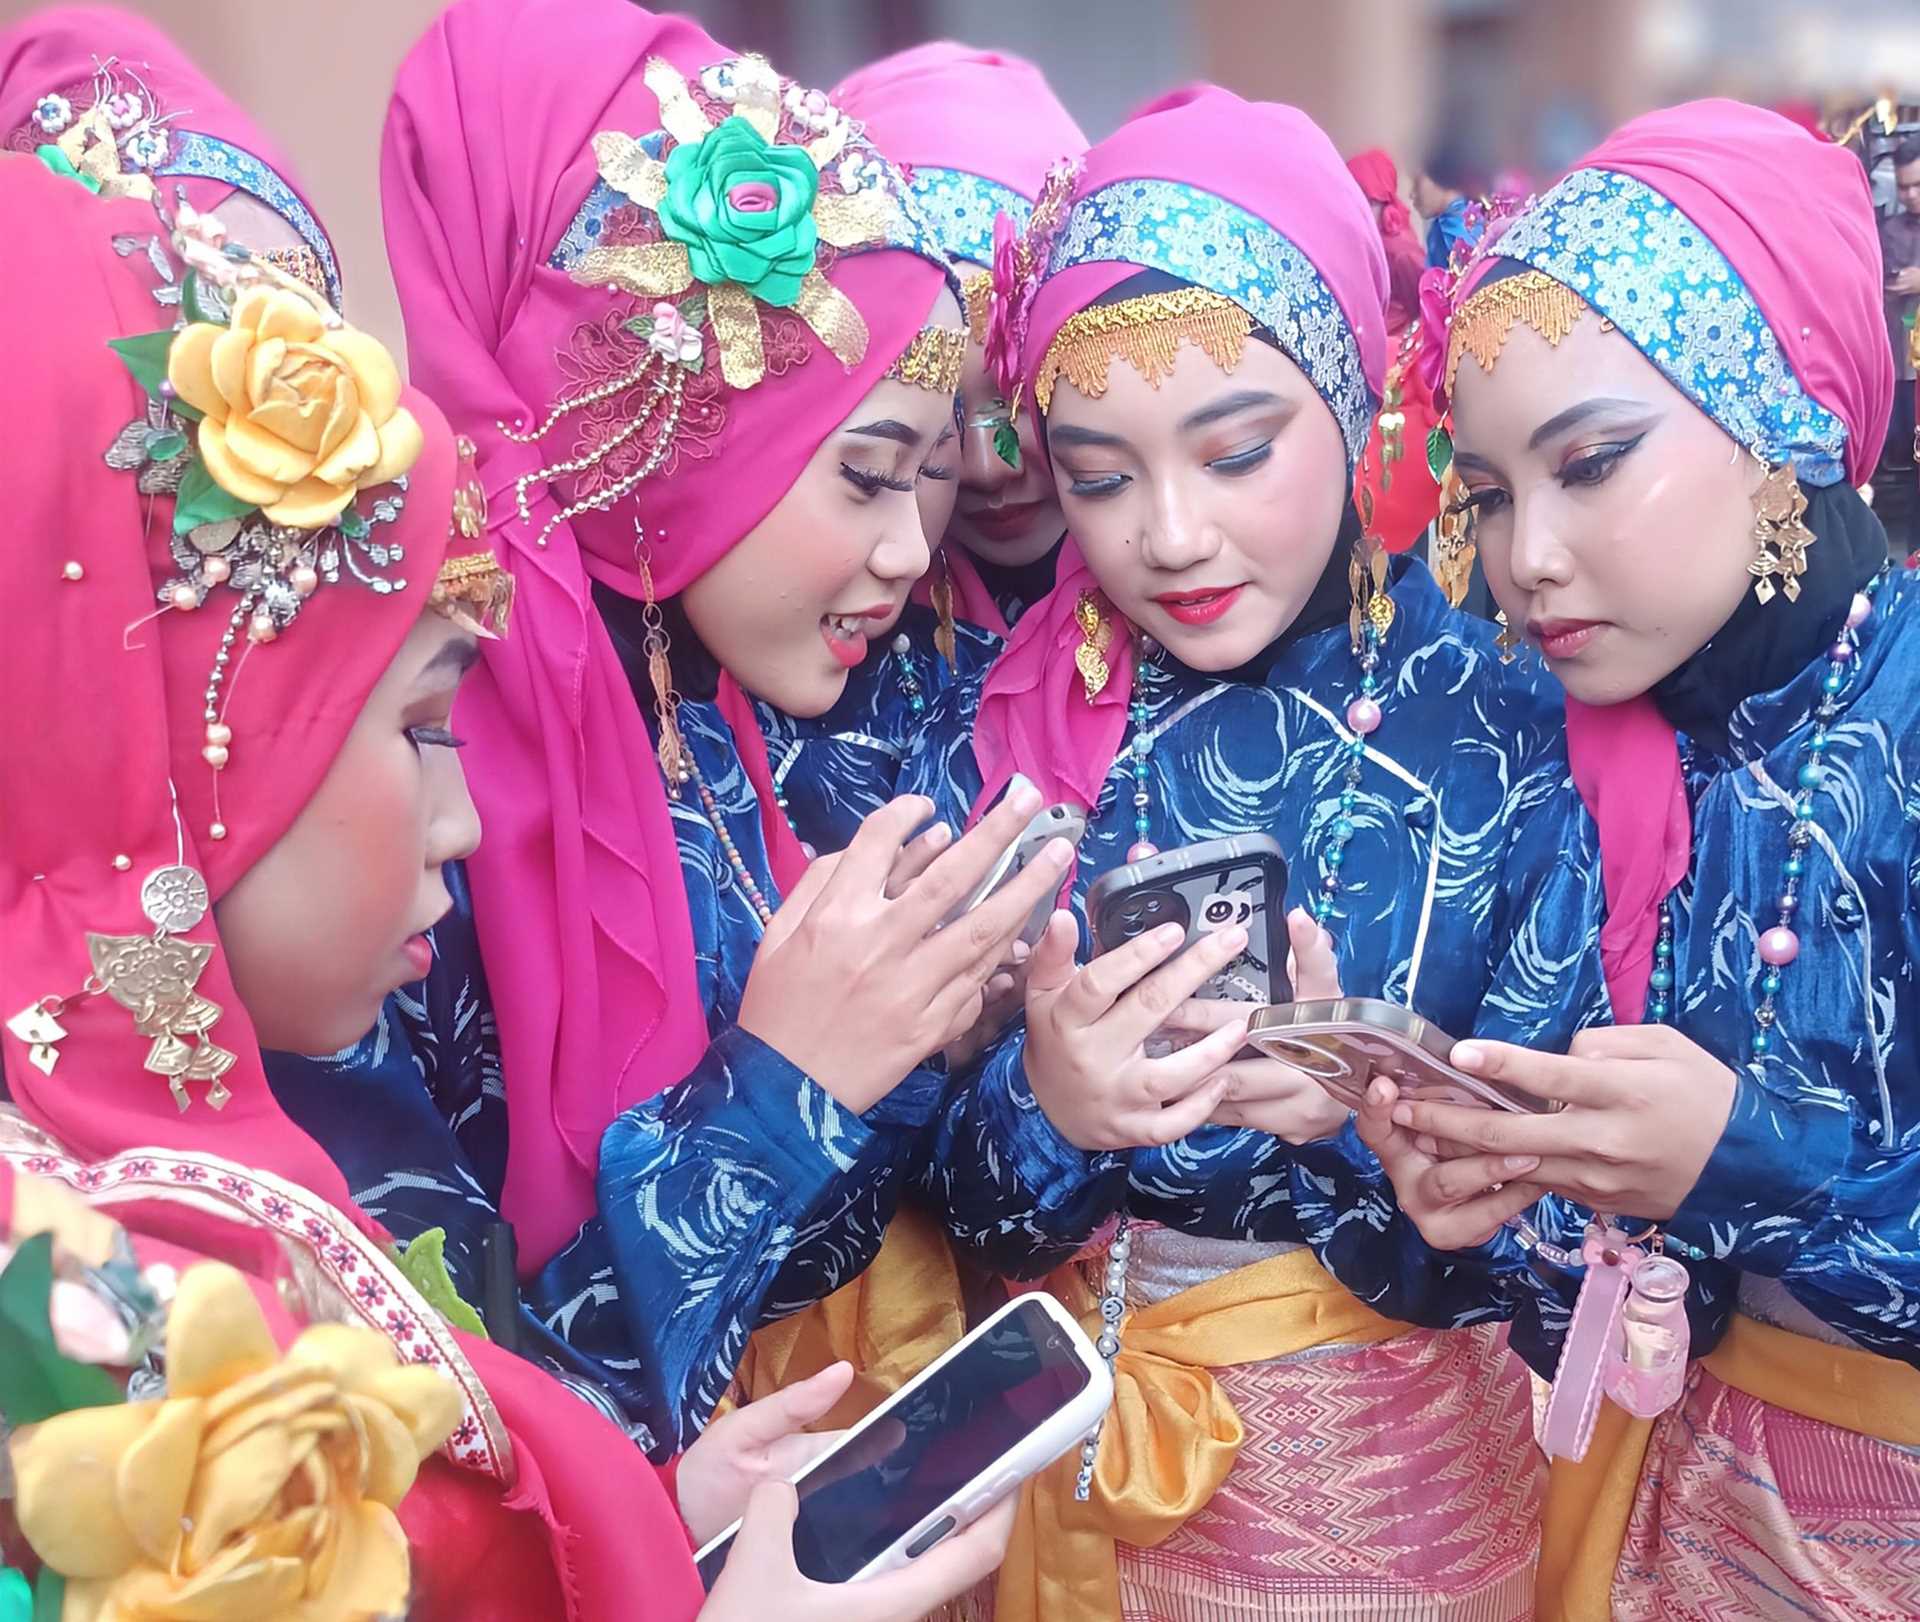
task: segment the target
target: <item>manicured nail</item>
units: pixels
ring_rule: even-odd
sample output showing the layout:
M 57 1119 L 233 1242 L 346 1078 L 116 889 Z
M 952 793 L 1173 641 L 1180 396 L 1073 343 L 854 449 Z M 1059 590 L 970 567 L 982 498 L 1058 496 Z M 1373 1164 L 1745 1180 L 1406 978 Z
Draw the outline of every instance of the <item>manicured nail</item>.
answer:
M 1538 1156 L 1505 1156 L 1503 1163 L 1506 1170 L 1510 1173 L 1521 1173 L 1533 1170 L 1539 1163 Z

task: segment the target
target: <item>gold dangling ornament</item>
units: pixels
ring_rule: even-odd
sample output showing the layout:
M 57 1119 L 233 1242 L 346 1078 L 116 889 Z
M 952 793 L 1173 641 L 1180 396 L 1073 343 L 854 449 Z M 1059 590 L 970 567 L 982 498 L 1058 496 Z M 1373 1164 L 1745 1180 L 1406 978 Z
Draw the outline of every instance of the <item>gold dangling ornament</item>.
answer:
M 934 638 L 936 648 L 951 670 L 957 669 L 957 638 L 954 611 L 954 590 L 944 543 L 937 551 L 935 577 L 929 589 L 929 600 L 938 618 Z
M 1356 655 L 1363 651 L 1367 626 L 1371 626 L 1374 642 L 1384 641 L 1393 621 L 1396 607 L 1387 589 L 1389 578 L 1388 554 L 1383 542 L 1373 530 L 1374 504 L 1371 490 L 1363 485 L 1359 491 L 1358 510 L 1364 533 L 1353 547 L 1349 562 L 1350 609 L 1349 624 L 1351 648 Z
M 1767 468 L 1765 477 L 1754 494 L 1756 555 L 1748 567 L 1755 578 L 1754 596 L 1765 605 L 1776 595 L 1775 576 L 1782 580 L 1779 589 L 1790 603 L 1797 601 L 1801 591 L 1800 578 L 1807 570 L 1806 550 L 1817 538 L 1803 520 L 1809 503 L 1790 461 Z
M 1105 656 L 1112 640 L 1112 627 L 1103 616 L 1097 594 L 1089 590 L 1080 593 L 1074 614 L 1082 632 L 1082 641 L 1075 655 L 1075 664 L 1083 682 L 1086 701 L 1091 705 L 1107 685 L 1112 674 Z
M 1496 610 L 1495 621 L 1499 628 L 1495 641 L 1500 654 L 1500 664 L 1507 665 L 1514 663 L 1516 651 L 1522 644 L 1523 638 L 1510 625 L 1504 610 Z
M 680 699 L 674 687 L 669 654 L 672 645 L 658 603 L 643 541 L 636 540 L 635 556 L 643 587 L 643 649 L 654 694 L 659 733 L 657 755 L 669 796 L 676 800 L 692 775 L 692 759 L 676 722 Z
M 1478 553 L 1473 530 L 1473 508 L 1467 504 L 1467 492 L 1449 460 L 1443 482 L 1441 508 L 1436 520 L 1431 562 L 1434 575 L 1450 605 L 1457 608 L 1464 602 L 1471 584 L 1473 564 Z
M 143 1068 L 165 1078 L 181 1112 L 190 1108 L 189 1082 L 211 1083 L 206 1102 L 217 1111 L 233 1096 L 222 1079 L 238 1057 L 207 1037 L 224 1010 L 194 989 L 212 957 L 214 945 L 179 938 L 206 918 L 210 903 L 206 882 L 195 869 L 178 864 L 154 870 L 141 886 L 142 909 L 155 927 L 152 935 L 112 936 L 89 931 L 86 938 L 93 971 L 82 990 L 84 996 L 106 995 L 133 1014 L 135 1031 L 153 1041 Z M 68 999 L 46 996 L 7 1022 L 9 1031 L 30 1046 L 29 1061 L 50 1077 L 58 1058 L 56 1044 L 68 1035 L 59 1022 Z

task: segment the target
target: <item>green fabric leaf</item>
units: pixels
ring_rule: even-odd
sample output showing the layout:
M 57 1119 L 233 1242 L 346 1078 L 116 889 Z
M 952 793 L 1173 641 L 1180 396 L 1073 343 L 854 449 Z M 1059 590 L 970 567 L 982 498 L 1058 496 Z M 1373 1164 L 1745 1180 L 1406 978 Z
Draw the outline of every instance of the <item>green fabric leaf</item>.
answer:
M 35 155 L 44 166 L 57 175 L 74 180 L 96 195 L 102 190 L 102 183 L 98 178 L 81 173 L 57 145 L 43 144 L 35 149 Z
M 217 485 L 196 454 L 182 477 L 176 499 L 174 533 L 184 535 L 204 524 L 239 518 L 257 510 L 252 504 L 241 501 Z
M 1437 484 L 1443 482 L 1453 457 L 1453 445 L 1449 434 L 1445 428 L 1437 424 L 1431 428 L 1427 437 L 1426 455 L 1429 471 Z
M 171 461 L 185 452 L 187 448 L 187 436 L 176 430 L 166 430 L 151 433 L 146 442 L 146 453 L 149 460 L 157 462 Z
M 188 322 L 218 325 L 228 325 L 227 314 L 217 302 L 211 306 L 200 297 L 198 273 L 192 273 L 186 278 L 183 295 L 183 309 Z
M 115 1404 L 125 1400 L 119 1384 L 106 1370 L 65 1358 L 55 1343 L 49 1310 L 52 1282 L 52 1235 L 43 1233 L 21 1243 L 0 1278 L 0 1411 L 14 1427 L 35 1423 L 71 1409 Z
M 33 1608 L 33 1622 L 61 1622 L 64 1608 L 65 1577 L 49 1568 L 43 1567 L 34 1591 Z
M 1009 468 L 1018 471 L 1021 465 L 1020 447 L 1018 431 L 1009 423 L 1000 423 L 994 428 L 993 445 L 995 453 Z
M 34 1601 L 31 1588 L 24 1574 L 13 1568 L 0 1566 L 0 1622 L 33 1622 Z
M 175 335 L 172 329 L 108 341 L 109 345 L 120 357 L 134 377 L 149 394 L 157 399 L 163 398 L 160 386 L 166 379 L 168 357 Z
M 402 1273 L 429 1304 L 453 1327 L 486 1339 L 485 1325 L 479 1315 L 458 1293 L 445 1262 L 445 1230 L 437 1227 L 422 1232 L 396 1254 L 396 1261 Z

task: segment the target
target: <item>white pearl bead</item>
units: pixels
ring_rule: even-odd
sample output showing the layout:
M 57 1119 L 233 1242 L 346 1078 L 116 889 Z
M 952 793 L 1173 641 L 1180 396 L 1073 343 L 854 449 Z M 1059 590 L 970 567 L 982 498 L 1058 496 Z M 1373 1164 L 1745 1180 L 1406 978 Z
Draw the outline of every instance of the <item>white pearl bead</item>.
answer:
M 62 568 L 62 577 L 69 582 L 78 582 L 84 578 L 84 569 L 81 563 L 77 561 L 67 561 Z

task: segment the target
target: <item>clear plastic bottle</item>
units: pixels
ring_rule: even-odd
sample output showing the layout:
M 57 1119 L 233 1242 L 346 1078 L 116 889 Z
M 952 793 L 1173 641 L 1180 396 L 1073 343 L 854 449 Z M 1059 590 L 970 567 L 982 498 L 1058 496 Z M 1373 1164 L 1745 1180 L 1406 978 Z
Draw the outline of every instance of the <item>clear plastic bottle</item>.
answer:
M 1619 1346 L 1606 1383 L 1607 1394 L 1620 1406 L 1637 1417 L 1653 1419 L 1677 1402 L 1683 1390 L 1690 1345 L 1690 1331 L 1684 1303 L 1691 1280 L 1684 1266 L 1669 1256 L 1657 1254 L 1645 1257 L 1635 1267 L 1621 1315 Z

